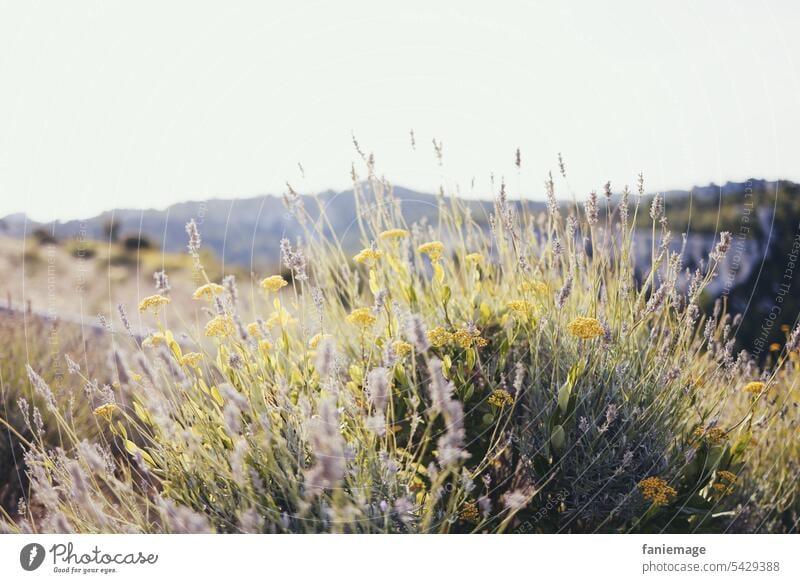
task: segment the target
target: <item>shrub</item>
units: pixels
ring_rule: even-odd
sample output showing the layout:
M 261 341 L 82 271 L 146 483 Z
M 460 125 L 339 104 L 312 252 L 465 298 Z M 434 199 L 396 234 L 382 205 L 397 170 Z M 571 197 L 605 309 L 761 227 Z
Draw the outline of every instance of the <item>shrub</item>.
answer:
M 122 245 L 125 250 L 130 251 L 144 250 L 154 248 L 157 246 L 146 236 L 142 235 L 129 235 L 122 238 Z
M 23 364 L 28 359 L 36 362 L 42 380 L 48 387 L 63 416 L 75 433 L 87 439 L 97 437 L 99 426 L 85 407 L 79 405 L 75 389 L 64 383 L 69 367 L 64 354 L 69 353 L 96 369 L 106 365 L 104 359 L 97 360 L 95 355 L 104 351 L 101 340 L 93 339 L 93 351 L 85 352 L 81 331 L 39 317 L 8 312 L 0 314 L 0 337 L 4 338 L 0 357 L 0 397 L 3 407 L 0 417 L 0 474 L 7 477 L 0 486 L 0 507 L 13 516 L 20 510 L 25 514 L 25 508 L 19 508 L 18 501 L 24 500 L 29 484 L 24 462 L 26 449 L 52 451 L 61 447 L 70 448 L 72 439 L 63 440 L 58 416 L 54 415 L 43 396 L 35 390 Z
M 58 451 L 33 442 L 26 457 L 33 503 L 42 509 L 40 521 L 28 516 L 20 528 L 89 532 L 594 532 L 725 531 L 743 517 L 763 517 L 758 529 L 796 531 L 796 495 L 788 481 L 797 462 L 751 439 L 763 419 L 778 423 L 763 395 L 774 390 L 786 404 L 796 395 L 796 378 L 777 369 L 763 373 L 747 354 L 734 355 L 730 318 L 720 306 L 707 319 L 697 305 L 731 242 L 724 232 L 704 268 L 684 271 L 679 255 L 668 251 L 669 230 L 657 197 L 650 208 L 653 236 L 651 269 L 638 281 L 631 251 L 639 205 L 627 191 L 599 218 L 597 194 L 562 217 L 552 183 L 548 184 L 548 213 L 537 217 L 511 206 L 502 185 L 487 232 L 472 221 L 456 199 L 440 198 L 440 225 L 406 224 L 389 188 L 372 178 L 369 197 L 356 185 L 363 250 L 350 259 L 333 239 L 320 236 L 325 217 L 315 224 L 295 205 L 306 235 L 302 248 L 283 240 L 280 251 L 286 275 L 268 275 L 252 292 L 261 296 L 261 314 L 249 324 L 239 312 L 235 282 L 206 282 L 194 293 L 205 319 L 188 333 L 196 348 L 164 325 L 170 299 L 153 294 L 138 306 L 156 328 L 126 365 L 117 361 L 118 388 L 86 404 L 128 457 L 111 464 L 66 418 L 53 411 L 68 442 Z M 200 269 L 200 233 L 189 223 L 189 248 Z

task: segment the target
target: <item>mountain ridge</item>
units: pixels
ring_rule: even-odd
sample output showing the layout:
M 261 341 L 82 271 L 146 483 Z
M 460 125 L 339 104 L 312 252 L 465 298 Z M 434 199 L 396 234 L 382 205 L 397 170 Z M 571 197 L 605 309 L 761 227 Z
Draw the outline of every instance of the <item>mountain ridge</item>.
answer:
M 19 212 L 0 218 L 0 233 L 16 237 L 29 235 L 38 229 L 46 229 L 58 240 L 82 237 L 98 240 L 108 239 L 107 226 L 112 218 L 119 223 L 118 234 L 123 237 L 140 235 L 167 251 L 176 252 L 185 248 L 185 223 L 194 218 L 200 227 L 205 245 L 226 262 L 249 265 L 261 258 L 275 257 L 280 238 L 294 239 L 302 234 L 299 224 L 292 216 L 280 196 L 268 193 L 251 197 L 197 199 L 173 203 L 164 208 L 125 208 L 108 210 L 88 218 L 63 221 L 37 222 Z M 694 207 L 704 206 L 711 210 L 720 197 L 738 200 L 748 188 L 755 192 L 765 193 L 794 185 L 791 181 L 751 179 L 744 182 L 727 182 L 721 185 L 694 186 L 688 190 L 670 190 L 663 193 L 669 214 L 696 232 L 706 232 L 720 221 L 698 221 L 681 214 L 682 201 L 691 196 Z M 326 190 L 313 195 L 298 195 L 313 221 L 319 216 L 318 203 L 323 204 L 331 225 L 347 247 L 358 246 L 358 235 L 353 227 L 357 216 L 353 189 L 342 191 Z M 394 186 L 392 195 L 401 202 L 404 216 L 410 223 L 425 217 L 433 221 L 438 214 L 437 195 Z M 479 221 L 486 221 L 493 203 L 490 199 L 462 199 Z M 543 201 L 525 200 L 525 204 L 535 211 L 545 210 Z M 647 222 L 647 212 L 640 214 L 640 220 Z M 509 199 L 514 204 L 520 204 L 519 199 Z M 730 207 L 723 211 L 730 214 Z

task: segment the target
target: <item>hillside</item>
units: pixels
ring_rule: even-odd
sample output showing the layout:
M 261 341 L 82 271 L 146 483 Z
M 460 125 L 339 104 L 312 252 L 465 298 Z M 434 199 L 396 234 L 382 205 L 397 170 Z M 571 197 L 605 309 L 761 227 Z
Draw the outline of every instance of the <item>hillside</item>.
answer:
M 202 232 L 204 246 L 211 250 L 225 263 L 261 266 L 272 264 L 281 238 L 295 239 L 302 234 L 302 227 L 291 215 L 282 198 L 271 194 L 252 198 L 223 200 L 217 199 L 176 203 L 162 210 L 148 209 L 117 209 L 86 219 L 44 224 L 31 221 L 20 213 L 0 219 L 0 232 L 17 238 L 38 228 L 47 229 L 58 240 L 78 237 L 82 233 L 89 239 L 103 240 L 107 238 L 105 230 L 112 218 L 119 223 L 119 236 L 142 234 L 157 246 L 171 252 L 179 252 L 185 249 L 186 242 L 185 225 L 190 219 L 195 219 Z M 327 191 L 314 196 L 308 195 L 300 196 L 301 203 L 311 221 L 319 220 L 320 209 L 324 208 L 327 221 L 326 234 L 335 232 L 345 247 L 354 248 L 358 243 L 357 214 L 354 193 L 350 190 L 342 192 Z M 438 213 L 436 196 L 396 187 L 393 191 L 394 198 L 400 202 L 404 218 L 410 223 L 418 221 L 425 217 L 430 221 L 435 221 Z M 492 204 L 484 201 L 469 202 L 476 220 L 485 222 L 486 211 Z M 370 204 L 380 204 L 375 193 L 365 193 Z

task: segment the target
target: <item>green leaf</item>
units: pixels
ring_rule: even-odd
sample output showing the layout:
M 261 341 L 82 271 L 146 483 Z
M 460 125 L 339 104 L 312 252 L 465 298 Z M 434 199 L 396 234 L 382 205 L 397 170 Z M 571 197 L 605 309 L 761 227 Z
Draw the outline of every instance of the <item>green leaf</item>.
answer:
M 369 288 L 373 294 L 377 294 L 381 288 L 378 283 L 376 271 L 372 268 L 369 273 Z
M 435 262 L 433 265 L 434 273 L 434 279 L 437 284 L 441 284 L 445 278 L 445 274 L 444 270 L 439 262 Z
M 444 287 L 443 285 L 443 298 L 445 303 L 449 302 L 450 298 L 451 298 L 452 292 L 451 288 L 449 286 L 445 285 Z
M 144 450 L 140 448 L 133 442 L 127 439 L 125 441 L 125 448 L 131 455 L 135 455 L 138 451 L 146 463 L 151 466 L 155 466 L 155 463 L 152 457 Z
M 565 432 L 563 426 L 559 425 L 556 425 L 551 435 L 550 442 L 552 444 L 554 453 L 560 455 L 563 453 L 565 445 Z
M 570 397 L 572 393 L 572 384 L 568 381 L 563 384 L 559 390 L 558 395 L 558 407 L 562 415 L 566 417 Z
M 471 348 L 466 350 L 466 354 L 467 368 L 471 370 L 474 366 L 476 361 L 476 357 L 475 350 Z
M 749 431 L 747 431 L 742 433 L 739 437 L 732 450 L 731 455 L 731 462 L 733 463 L 738 462 L 745 450 L 747 446 L 750 442 L 753 434 Z
M 145 423 L 152 426 L 152 422 L 148 413 L 138 402 L 134 401 L 133 404 L 134 410 L 138 418 Z
M 574 399 L 571 399 L 573 391 L 582 368 L 581 363 L 575 363 L 569 370 L 567 379 L 558 391 L 557 403 L 562 419 L 566 419 L 571 409 L 570 404 L 574 404 Z M 558 418 L 558 415 L 553 416 Z

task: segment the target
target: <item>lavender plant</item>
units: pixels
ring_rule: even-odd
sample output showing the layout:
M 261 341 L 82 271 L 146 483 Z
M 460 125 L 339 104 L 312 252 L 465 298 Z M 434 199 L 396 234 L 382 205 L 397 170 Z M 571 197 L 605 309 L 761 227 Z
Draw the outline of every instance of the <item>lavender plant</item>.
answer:
M 725 232 L 703 267 L 689 272 L 672 249 L 661 197 L 653 201 L 651 263 L 638 271 L 633 259 L 638 198 L 627 188 L 616 198 L 607 183 L 602 198 L 593 191 L 584 205 L 559 205 L 553 176 L 546 181 L 547 212 L 539 216 L 510 201 L 505 183 L 500 185 L 487 233 L 453 197 L 439 197 L 438 224 L 407 224 L 390 185 L 375 175 L 374 158 L 365 156 L 367 179 L 354 178 L 362 250 L 350 258 L 328 226 L 323 209 L 313 221 L 293 190 L 287 198 L 305 233 L 303 240 L 280 242 L 284 274 L 267 274 L 249 287 L 258 312 L 242 313 L 235 280 L 213 283 L 202 268 L 199 227 L 188 224 L 189 248 L 202 284 L 194 294 L 199 322 L 185 325 L 186 339 L 165 325 L 170 299 L 165 273 L 157 274 L 158 293 L 143 299 L 138 308 L 156 331 L 116 357 L 117 383 L 104 391 L 89 375 L 81 378 L 91 394 L 86 403 L 110 439 L 106 445 L 81 432 L 53 403 L 53 420 L 65 438 L 57 448 L 42 442 L 26 442 L 26 465 L 31 487 L 22 518 L 5 520 L 7 529 L 49 532 L 579 532 L 771 530 L 797 531 L 796 446 L 797 399 L 796 354 L 790 343 L 777 366 L 762 372 L 746 354 L 734 354 L 729 318 L 721 307 L 706 317 L 699 306 L 704 288 L 715 278 L 731 239 Z M 30 381 L 44 394 L 48 385 L 31 364 Z

